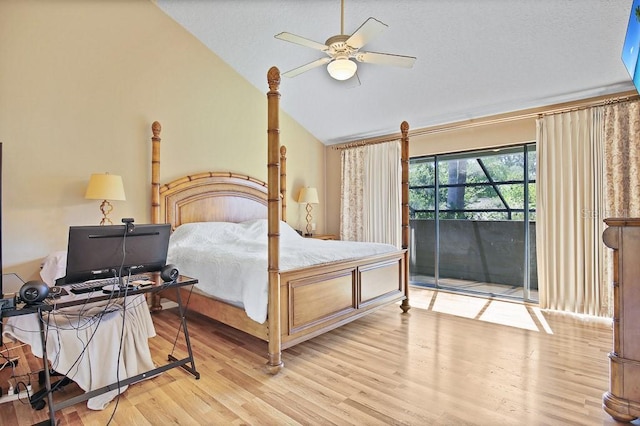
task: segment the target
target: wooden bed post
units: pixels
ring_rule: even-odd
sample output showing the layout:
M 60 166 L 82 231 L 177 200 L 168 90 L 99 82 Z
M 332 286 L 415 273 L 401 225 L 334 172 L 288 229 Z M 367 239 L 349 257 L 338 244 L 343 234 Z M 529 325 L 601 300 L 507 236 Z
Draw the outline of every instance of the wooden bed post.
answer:
M 161 125 L 158 121 L 154 121 L 151 127 L 153 135 L 152 138 L 152 147 L 151 194 L 151 223 L 156 224 L 160 223 L 160 144 L 161 140 L 160 135 L 161 129 Z
M 268 179 L 267 183 L 268 197 L 268 275 L 269 279 L 268 312 L 268 356 L 267 371 L 271 374 L 276 374 L 282 369 L 283 365 L 281 358 L 281 327 L 279 257 L 279 236 L 281 207 L 280 188 L 280 172 L 279 157 L 280 153 L 279 126 L 279 103 L 280 95 L 278 91 L 280 82 L 280 73 L 278 67 L 271 67 L 267 74 L 267 79 L 269 90 L 267 94 L 268 106 L 268 161 L 267 165 Z
M 407 254 L 405 257 L 404 268 L 405 298 L 402 302 L 400 307 L 405 314 L 410 309 L 409 300 L 409 261 L 408 257 L 410 240 L 409 235 L 409 146 L 409 137 L 408 139 L 409 124 L 404 120 L 400 127 L 402 136 L 401 139 L 401 152 L 402 186 L 401 191 L 402 213 L 402 248 L 407 250 Z
M 281 216 L 281 220 L 286 222 L 287 198 L 286 169 L 286 155 L 287 151 L 286 146 L 282 145 L 280 148 L 280 192 L 282 197 Z
M 161 223 L 160 218 L 160 144 L 161 140 L 160 135 L 161 129 L 161 125 L 158 121 L 154 121 L 151 127 L 153 136 L 152 139 L 151 190 L 151 223 L 156 224 Z M 161 301 L 161 297 L 157 292 L 153 292 L 151 299 L 151 303 L 150 312 L 156 312 L 162 310 Z
M 282 350 L 338 327 L 376 310 L 380 307 L 401 301 L 407 297 L 406 278 L 407 250 L 394 250 L 388 253 L 369 255 L 289 270 L 281 271 L 279 266 L 281 221 L 286 215 L 286 149 L 280 145 L 279 130 L 279 94 L 280 74 L 274 66 L 267 74 L 269 89 L 267 93 L 268 137 L 267 163 L 268 183 L 248 176 L 227 172 L 205 172 L 184 176 L 160 185 L 160 124 L 155 122 L 152 127 L 152 222 L 170 223 L 173 230 L 183 224 L 197 222 L 230 222 L 235 223 L 267 217 L 268 293 L 267 319 L 260 323 L 251 319 L 243 308 L 203 294 L 181 289 L 183 300 L 189 298 L 191 310 L 256 337 L 268 343 L 266 372 L 276 375 L 283 367 Z M 362 303 L 356 309 L 337 314 L 330 294 L 339 294 L 344 302 L 344 288 L 351 288 L 351 301 L 361 298 L 361 288 L 367 288 L 365 298 L 372 303 Z M 175 301 L 179 296 L 171 292 L 162 296 Z M 296 294 L 295 287 L 303 289 Z M 407 164 L 405 153 L 403 165 Z

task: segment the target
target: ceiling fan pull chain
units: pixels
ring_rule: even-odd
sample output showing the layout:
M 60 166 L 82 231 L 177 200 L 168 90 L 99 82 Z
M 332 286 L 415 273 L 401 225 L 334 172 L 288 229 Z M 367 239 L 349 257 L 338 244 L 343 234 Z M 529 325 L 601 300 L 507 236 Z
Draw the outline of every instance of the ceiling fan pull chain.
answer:
M 342 35 L 346 34 L 344 32 L 344 0 L 341 0 L 341 21 L 340 34 Z

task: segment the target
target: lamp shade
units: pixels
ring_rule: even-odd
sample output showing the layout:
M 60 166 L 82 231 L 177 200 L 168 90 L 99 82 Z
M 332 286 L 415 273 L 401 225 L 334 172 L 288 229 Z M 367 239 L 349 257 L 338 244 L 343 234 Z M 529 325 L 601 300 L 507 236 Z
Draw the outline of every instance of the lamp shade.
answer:
M 315 204 L 319 204 L 317 189 L 312 187 L 303 187 L 300 192 L 298 200 L 299 203 Z
M 113 175 L 107 173 L 103 174 L 92 174 L 89 181 L 86 191 L 85 196 L 86 199 L 112 200 L 126 200 L 125 195 L 122 178 L 118 175 Z
M 355 73 L 357 69 L 357 64 L 353 61 L 346 58 L 337 58 L 331 62 L 327 65 L 327 69 L 331 77 L 337 80 L 346 80 L 352 77 Z

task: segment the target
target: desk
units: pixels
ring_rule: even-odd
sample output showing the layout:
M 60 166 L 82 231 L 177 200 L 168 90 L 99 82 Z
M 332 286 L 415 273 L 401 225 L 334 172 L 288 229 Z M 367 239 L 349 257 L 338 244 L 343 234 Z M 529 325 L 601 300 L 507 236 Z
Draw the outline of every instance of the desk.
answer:
M 177 333 L 183 332 L 188 353 L 187 357 L 178 359 L 170 353 L 166 364 L 97 389 L 90 390 L 81 395 L 54 403 L 46 348 L 47 336 L 43 319 L 43 313 L 60 309 L 92 303 L 111 300 L 115 297 L 123 297 L 100 292 L 102 291 L 78 295 L 71 293 L 56 299 L 47 299 L 46 303 L 35 305 L 28 305 L 3 312 L 3 316 L 7 317 L 37 313 L 39 319 L 40 339 L 42 345 L 45 382 L 45 388 L 47 392 L 47 400 L 49 407 L 49 421 L 42 423 L 55 425 L 55 412 L 64 408 L 75 404 L 148 378 L 173 368 L 180 367 L 192 374 L 198 380 L 200 376 L 196 369 L 185 316 L 186 310 L 178 288 L 186 286 L 197 284 L 197 279 L 181 276 L 176 281 L 166 283 L 161 280 L 159 273 L 151 273 L 148 278 L 154 282 L 151 286 L 139 289 L 131 289 L 127 291 L 127 297 L 143 294 L 153 293 L 164 290 L 176 289 L 180 321 L 180 327 Z

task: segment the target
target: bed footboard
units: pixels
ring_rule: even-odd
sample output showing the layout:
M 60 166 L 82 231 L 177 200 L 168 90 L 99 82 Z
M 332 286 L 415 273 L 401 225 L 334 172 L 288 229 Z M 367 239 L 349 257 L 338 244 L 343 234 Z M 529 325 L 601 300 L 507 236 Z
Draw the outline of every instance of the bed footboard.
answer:
M 282 272 L 280 280 L 282 339 L 282 347 L 286 348 L 352 321 L 374 310 L 406 298 L 404 274 L 404 267 L 406 260 L 406 249 L 395 253 L 351 261 L 319 265 L 312 268 Z
M 404 267 L 407 260 L 407 250 L 361 259 L 323 264 L 308 268 L 280 272 L 280 325 L 282 350 L 341 326 L 387 305 L 406 300 L 406 283 L 404 277 Z M 183 293 L 183 300 L 189 300 L 189 309 L 254 336 L 268 342 L 268 323 L 260 324 L 250 319 L 242 309 L 199 293 Z M 162 296 L 175 301 L 174 291 Z

